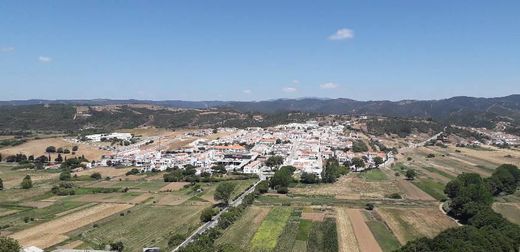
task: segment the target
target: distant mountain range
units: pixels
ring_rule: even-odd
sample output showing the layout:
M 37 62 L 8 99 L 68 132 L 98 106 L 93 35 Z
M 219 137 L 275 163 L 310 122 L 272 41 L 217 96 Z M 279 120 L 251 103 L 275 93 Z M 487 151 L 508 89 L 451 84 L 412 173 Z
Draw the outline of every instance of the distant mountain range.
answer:
M 510 95 L 510 96 L 491 98 L 478 98 L 461 96 L 438 100 L 413 100 L 391 101 L 358 101 L 344 98 L 332 99 L 305 98 L 297 99 L 285 99 L 241 102 L 235 101 L 193 101 L 171 100 L 160 101 L 144 100 L 116 100 L 104 99 L 82 100 L 28 100 L 0 101 L 0 105 L 23 105 L 46 104 L 102 105 L 121 104 L 149 104 L 170 107 L 194 109 L 223 108 L 231 109 L 241 112 L 250 112 L 270 114 L 295 111 L 325 114 L 377 115 L 392 117 L 408 117 L 431 118 L 435 120 L 473 126 L 491 127 L 498 121 L 510 122 L 515 125 L 520 125 L 520 95 Z

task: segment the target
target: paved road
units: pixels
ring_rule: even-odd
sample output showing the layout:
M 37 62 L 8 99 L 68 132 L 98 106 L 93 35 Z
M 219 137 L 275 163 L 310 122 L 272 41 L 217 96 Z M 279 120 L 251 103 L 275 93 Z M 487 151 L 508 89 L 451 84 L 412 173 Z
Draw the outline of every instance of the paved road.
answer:
M 250 188 L 241 194 L 237 199 L 233 201 L 225 208 L 216 215 L 213 217 L 211 221 L 207 222 L 201 226 L 194 232 L 183 242 L 174 249 L 173 248 L 172 252 L 176 252 L 177 251 L 181 248 L 194 241 L 195 237 L 200 234 L 202 234 L 211 228 L 215 227 L 218 223 L 218 221 L 221 215 L 229 210 L 230 207 L 234 207 L 239 206 L 242 202 L 245 196 L 253 192 L 255 192 L 254 191 L 256 187 L 262 180 L 260 180 L 257 182 Z

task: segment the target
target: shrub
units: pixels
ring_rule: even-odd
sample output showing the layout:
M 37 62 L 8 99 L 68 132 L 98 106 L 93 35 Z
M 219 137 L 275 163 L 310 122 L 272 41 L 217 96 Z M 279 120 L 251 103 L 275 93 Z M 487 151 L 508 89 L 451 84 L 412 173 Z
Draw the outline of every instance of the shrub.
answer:
M 66 181 L 71 180 L 72 176 L 71 178 L 71 174 L 70 171 L 66 171 L 68 170 L 61 172 L 59 178 L 59 180 Z
M 402 199 L 402 196 L 398 193 L 394 193 L 390 194 L 386 196 L 387 198 L 396 199 Z
M 31 177 L 28 175 L 26 175 L 22 181 L 21 186 L 24 189 L 29 189 L 33 187 Z
M 265 180 L 261 182 L 256 186 L 256 189 L 259 194 L 263 194 L 268 192 L 269 186 L 268 182 Z
M 100 180 L 102 177 L 102 175 L 98 172 L 96 172 L 92 174 L 91 173 L 90 177 L 96 180 Z
M 286 187 L 280 187 L 282 186 L 279 187 L 276 189 L 277 193 L 282 194 L 287 194 L 288 192 L 288 188 Z

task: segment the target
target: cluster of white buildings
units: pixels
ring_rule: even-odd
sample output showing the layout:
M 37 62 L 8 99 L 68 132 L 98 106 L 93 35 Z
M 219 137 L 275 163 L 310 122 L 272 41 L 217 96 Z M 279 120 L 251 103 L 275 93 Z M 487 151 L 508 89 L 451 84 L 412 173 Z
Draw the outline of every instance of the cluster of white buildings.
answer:
M 115 133 L 105 134 L 98 134 L 86 135 L 85 138 L 90 141 L 95 142 L 108 141 L 112 139 L 115 139 L 125 141 L 129 141 L 133 137 L 131 133 L 121 133 L 113 132 Z
M 348 150 L 352 147 L 352 142 L 357 140 L 358 136 L 352 133 L 346 134 L 344 124 L 320 126 L 315 120 L 304 123 L 294 123 L 266 128 L 253 127 L 245 129 L 225 128 L 218 129 L 219 132 L 226 132 L 223 136 L 215 140 L 209 140 L 205 138 L 211 131 L 203 132 L 199 130 L 197 134 L 190 132 L 185 134 L 191 136 L 200 136 L 186 146 L 172 150 L 141 148 L 137 146 L 131 145 L 113 155 L 104 158 L 95 165 L 108 166 L 112 165 L 140 167 L 142 171 L 163 170 L 176 167 L 181 168 L 189 165 L 196 167 L 197 173 L 210 172 L 212 167 L 222 165 L 229 171 L 236 171 L 254 174 L 267 174 L 272 172 L 272 167 L 265 166 L 265 161 L 272 156 L 280 156 L 284 158 L 283 165 L 290 165 L 295 167 L 297 173 L 305 172 L 320 175 L 326 159 L 334 157 L 342 163 L 349 161 L 355 157 L 363 158 L 367 165 L 363 167 L 350 166 L 352 171 L 360 171 L 366 168 L 373 167 L 373 157 L 380 156 L 386 159 L 386 153 L 354 153 Z

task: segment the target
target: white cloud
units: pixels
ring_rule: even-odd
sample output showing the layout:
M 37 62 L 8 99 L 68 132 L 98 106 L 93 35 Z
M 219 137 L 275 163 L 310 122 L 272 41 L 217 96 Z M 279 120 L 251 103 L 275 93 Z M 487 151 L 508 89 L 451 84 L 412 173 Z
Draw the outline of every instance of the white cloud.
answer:
M 253 92 L 249 89 L 248 89 L 241 91 L 245 94 L 250 94 Z
M 344 40 L 351 39 L 354 37 L 354 33 L 352 30 L 345 28 L 343 28 L 336 31 L 336 32 L 328 37 L 329 40 Z
M 299 84 L 300 82 L 300 81 L 295 79 L 295 80 L 292 81 L 293 84 Z
M 0 52 L 4 53 L 13 52 L 16 50 L 15 47 L 2 47 L 1 49 L 0 47 Z
M 44 63 L 50 63 L 52 60 L 52 58 L 45 56 L 39 56 L 38 59 L 39 62 Z
M 284 87 L 282 90 L 287 93 L 293 93 L 297 91 L 297 89 L 293 87 Z
M 320 84 L 320 88 L 323 89 L 334 89 L 338 87 L 339 85 L 335 83 L 331 82 L 327 82 L 327 83 Z

